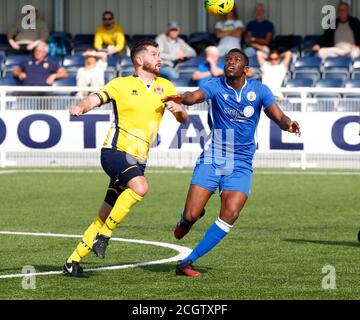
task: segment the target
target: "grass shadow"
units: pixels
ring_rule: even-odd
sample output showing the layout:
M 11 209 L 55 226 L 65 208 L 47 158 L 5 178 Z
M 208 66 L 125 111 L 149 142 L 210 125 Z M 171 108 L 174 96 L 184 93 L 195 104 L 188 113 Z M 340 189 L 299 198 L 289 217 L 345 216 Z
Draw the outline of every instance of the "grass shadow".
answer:
M 295 243 L 308 243 L 324 245 L 338 246 L 355 247 L 360 247 L 360 243 L 355 241 L 346 241 L 326 240 L 316 240 L 298 239 L 284 239 L 281 241 L 285 241 Z

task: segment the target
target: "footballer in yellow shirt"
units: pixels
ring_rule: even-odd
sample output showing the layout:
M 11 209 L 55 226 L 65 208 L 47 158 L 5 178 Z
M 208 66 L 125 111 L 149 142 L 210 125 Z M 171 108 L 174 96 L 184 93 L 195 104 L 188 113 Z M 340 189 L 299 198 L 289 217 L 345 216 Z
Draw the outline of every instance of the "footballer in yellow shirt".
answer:
M 179 104 L 172 101 L 165 105 L 162 100 L 165 96 L 176 95 L 176 90 L 172 83 L 164 78 L 158 77 L 161 65 L 160 53 L 156 42 L 151 39 L 142 39 L 131 48 L 131 56 L 135 69 L 135 75 L 112 80 L 99 91 L 80 101 L 77 105 L 71 106 L 69 111 L 72 116 L 79 116 L 105 103 L 113 102 L 115 120 L 106 137 L 101 153 L 101 165 L 110 178 L 110 183 L 103 203 L 95 219 L 85 232 L 82 240 L 67 260 L 63 267 L 64 273 L 71 276 L 80 277 L 85 275 L 79 263 L 91 250 L 100 258 L 104 258 L 107 245 L 114 229 L 124 218 L 135 204 L 141 200 L 148 190 L 148 183 L 144 176 L 145 164 L 151 144 L 155 138 L 161 122 L 165 109 L 169 110 L 175 117 L 178 122 L 185 123 L 188 119 L 187 111 Z

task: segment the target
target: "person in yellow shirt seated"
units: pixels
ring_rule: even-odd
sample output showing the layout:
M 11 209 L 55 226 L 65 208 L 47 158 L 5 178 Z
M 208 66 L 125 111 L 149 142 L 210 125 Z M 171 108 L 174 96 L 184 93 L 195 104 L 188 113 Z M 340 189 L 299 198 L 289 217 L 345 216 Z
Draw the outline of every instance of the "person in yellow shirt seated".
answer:
M 94 42 L 94 49 L 99 50 L 106 51 L 108 55 L 113 55 L 121 52 L 125 47 L 126 43 L 124 31 L 121 26 L 114 22 L 114 14 L 110 11 L 105 11 L 102 16 L 103 21 L 102 25 L 98 27 L 95 33 Z

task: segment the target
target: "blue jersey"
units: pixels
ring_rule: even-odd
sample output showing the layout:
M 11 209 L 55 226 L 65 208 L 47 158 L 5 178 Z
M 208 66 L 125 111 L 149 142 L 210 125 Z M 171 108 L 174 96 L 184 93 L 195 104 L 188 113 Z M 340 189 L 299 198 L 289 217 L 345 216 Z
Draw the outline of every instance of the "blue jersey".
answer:
M 252 166 L 252 159 L 256 149 L 255 140 L 255 131 L 258 124 L 262 108 L 265 109 L 271 105 L 276 103 L 274 96 L 268 87 L 257 80 L 247 79 L 242 89 L 238 91 L 229 86 L 226 82 L 225 77 L 211 79 L 206 82 L 201 89 L 205 92 L 205 99 L 210 100 L 209 121 L 209 125 L 211 129 L 211 136 L 200 157 L 200 161 L 211 162 L 217 167 L 227 168 L 231 169 L 243 165 Z

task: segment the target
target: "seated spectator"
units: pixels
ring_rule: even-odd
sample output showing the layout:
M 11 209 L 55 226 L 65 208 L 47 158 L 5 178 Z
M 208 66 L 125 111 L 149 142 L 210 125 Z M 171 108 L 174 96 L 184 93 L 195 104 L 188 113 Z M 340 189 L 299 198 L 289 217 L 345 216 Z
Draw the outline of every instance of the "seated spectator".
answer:
M 265 19 L 265 8 L 262 3 L 258 3 L 255 8 L 255 20 L 250 21 L 246 26 L 246 30 L 245 43 L 247 47 L 244 51 L 250 57 L 255 55 L 256 51 L 260 50 L 265 56 L 270 52 L 269 46 L 272 40 L 274 33 L 274 25 L 269 21 Z
M 218 77 L 224 75 L 224 63 L 219 60 L 219 49 L 214 46 L 210 46 L 205 49 L 206 62 L 199 64 L 196 71 L 193 73 L 192 78 L 193 80 L 197 81 L 197 86 L 201 87 L 203 84 L 213 77 Z
M 13 70 L 13 75 L 20 80 L 23 85 L 28 86 L 51 86 L 56 79 L 65 78 L 68 76 L 68 72 L 64 68 L 60 67 L 57 63 L 47 58 L 48 50 L 48 45 L 44 42 L 40 41 L 35 48 L 34 52 L 34 56 L 28 60 L 23 61 L 20 65 Z
M 338 6 L 338 17 L 336 20 L 336 29 L 327 29 L 321 37 L 318 44 L 313 45 L 313 51 L 318 52 L 320 57 L 323 59 L 330 57 L 345 56 L 349 56 L 354 59 L 360 56 L 360 21 L 356 18 L 349 15 L 349 5 L 342 1 Z
M 238 17 L 236 6 L 234 6 L 233 10 L 223 18 L 215 24 L 215 35 L 219 39 L 218 49 L 219 47 L 220 56 L 225 56 L 230 49 L 237 48 L 241 48 L 241 37 L 243 33 L 244 29 L 244 25 L 242 21 Z
M 85 58 L 84 67 L 79 68 L 77 72 L 77 86 L 82 87 L 92 86 L 95 87 L 102 87 L 105 82 L 105 71 L 107 67 L 107 52 L 97 52 L 93 49 L 88 49 L 82 54 Z M 76 96 L 82 97 L 88 94 L 88 92 L 78 92 Z
M 173 21 L 168 23 L 167 34 L 161 34 L 156 37 L 156 42 L 159 44 L 159 48 L 163 64 L 160 71 L 160 76 L 164 77 L 170 80 L 179 79 L 179 74 L 177 70 L 177 66 L 183 61 L 188 58 L 196 56 L 195 50 L 179 37 L 180 32 L 180 28 L 177 22 Z
M 22 20 L 19 21 L 12 26 L 10 28 L 7 34 L 7 38 L 10 45 L 13 51 L 9 53 L 19 53 L 24 54 L 32 52 L 37 45 L 41 41 L 46 42 L 49 35 L 48 27 L 45 21 L 41 19 L 38 10 L 35 10 L 35 12 L 29 14 L 29 19 L 36 19 L 35 29 L 29 28 L 25 30 L 22 26 Z M 36 16 L 31 16 L 34 14 Z
M 262 75 L 262 83 L 268 86 L 274 95 L 278 100 L 282 100 L 283 96 L 280 90 L 281 87 L 286 75 L 291 61 L 292 55 L 291 51 L 286 51 L 280 55 L 279 51 L 275 50 L 271 50 L 268 55 L 267 60 L 260 51 L 256 53 Z
M 126 44 L 125 35 L 124 31 L 121 26 L 115 23 L 113 13 L 110 11 L 105 11 L 102 16 L 103 21 L 102 25 L 98 27 L 95 33 L 94 42 L 94 48 L 99 51 L 103 51 L 110 55 L 118 54 L 120 53 L 124 53 Z

